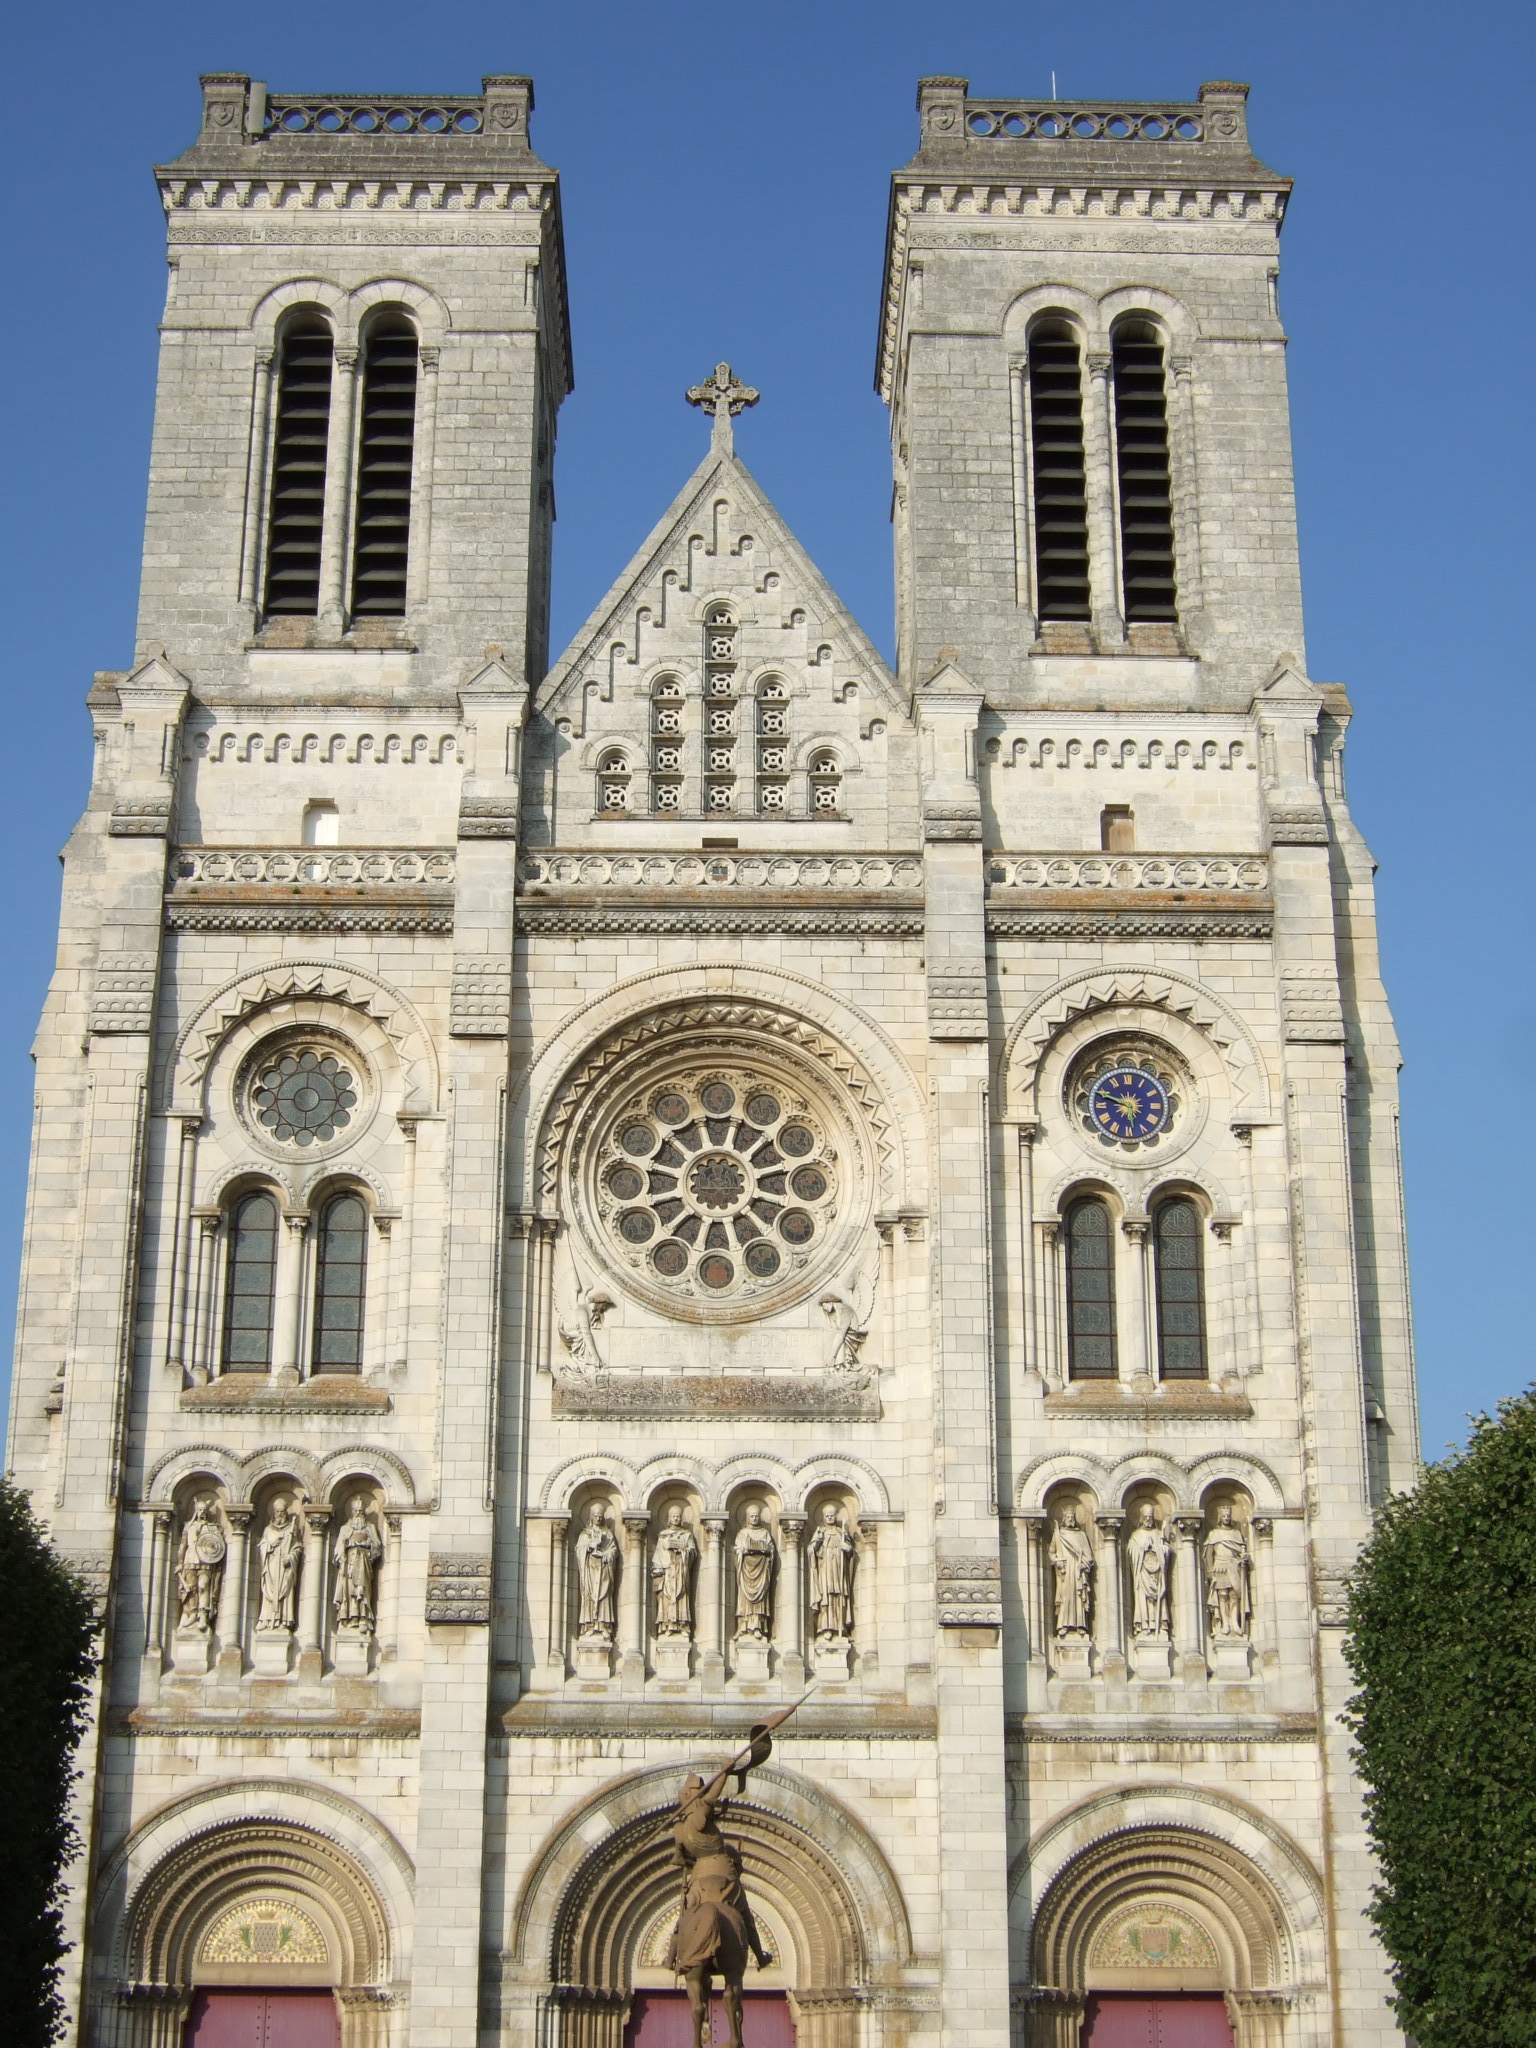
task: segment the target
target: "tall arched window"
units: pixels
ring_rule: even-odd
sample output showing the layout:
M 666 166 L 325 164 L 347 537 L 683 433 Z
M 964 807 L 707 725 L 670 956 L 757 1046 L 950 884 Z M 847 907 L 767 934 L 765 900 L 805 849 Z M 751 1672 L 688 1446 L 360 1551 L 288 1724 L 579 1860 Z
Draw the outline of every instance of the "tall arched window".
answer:
M 1065 1220 L 1069 1371 L 1072 1378 L 1115 1378 L 1117 1373 L 1113 1222 L 1106 1202 L 1091 1196 L 1072 1203 Z
M 316 1256 L 315 1305 L 311 1373 L 359 1372 L 362 1368 L 367 1239 L 367 1209 L 355 1193 L 333 1195 L 321 1213 Z
M 364 361 L 358 453 L 352 611 L 357 616 L 403 616 L 406 606 L 417 369 L 417 341 L 413 330 L 399 317 L 385 317 L 369 330 Z
M 1160 1376 L 1164 1379 L 1199 1379 L 1207 1376 L 1205 1329 L 1201 1214 L 1194 1202 L 1182 1196 L 1163 1200 L 1155 1210 L 1153 1222 L 1157 1326 Z
M 237 1202 L 230 1215 L 224 1314 L 223 1364 L 226 1371 L 265 1372 L 271 1367 L 278 1221 L 277 1203 L 269 1193 L 254 1193 Z
M 329 329 L 316 318 L 292 322 L 283 333 L 280 349 L 269 508 L 265 612 L 314 617 L 318 608 L 322 533 L 332 384 L 332 338 Z
M 1173 522 L 1164 351 L 1160 336 L 1150 322 L 1122 322 L 1113 335 L 1115 425 L 1125 617 L 1128 623 L 1177 620 Z
M 1087 620 L 1090 615 L 1089 558 L 1080 352 L 1076 336 L 1065 321 L 1040 322 L 1030 333 L 1028 349 L 1032 499 L 1038 617 L 1043 620 Z

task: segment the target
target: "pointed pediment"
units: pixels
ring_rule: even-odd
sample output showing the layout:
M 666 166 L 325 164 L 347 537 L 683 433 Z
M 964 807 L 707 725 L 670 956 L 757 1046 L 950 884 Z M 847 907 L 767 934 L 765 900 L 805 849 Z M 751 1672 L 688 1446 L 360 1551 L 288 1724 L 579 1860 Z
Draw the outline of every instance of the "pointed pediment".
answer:
M 1322 702 L 1323 692 L 1302 673 L 1293 656 L 1283 654 L 1269 677 L 1256 693 L 1255 705 L 1271 707 L 1299 705 L 1315 708 Z
M 712 449 L 537 689 L 535 707 L 546 718 L 568 721 L 579 736 L 587 732 L 587 707 L 622 703 L 625 685 L 640 682 L 668 662 L 696 668 L 701 661 L 704 609 L 722 599 L 737 608 L 743 635 L 743 658 L 750 667 L 783 666 L 843 703 L 858 701 L 864 726 L 873 717 L 908 716 L 905 701 L 885 662 L 824 579 L 747 468 L 729 451 Z

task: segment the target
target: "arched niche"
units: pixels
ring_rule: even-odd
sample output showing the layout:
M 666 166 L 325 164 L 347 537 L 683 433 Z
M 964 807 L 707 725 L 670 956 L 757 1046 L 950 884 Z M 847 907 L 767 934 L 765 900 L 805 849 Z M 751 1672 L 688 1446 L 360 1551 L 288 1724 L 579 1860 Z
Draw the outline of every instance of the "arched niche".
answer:
M 863 1830 L 837 1802 L 799 1778 L 771 1768 L 753 1772 L 746 1797 L 730 1802 L 724 1830 L 741 1852 L 744 1882 L 775 1959 L 762 1984 L 787 1988 L 796 2014 L 798 2048 L 856 2048 L 872 1985 L 897 1982 L 912 1953 L 906 1911 L 894 1874 Z M 515 1907 L 511 1948 L 524 1973 L 548 1972 L 541 1998 L 549 2020 L 549 2048 L 619 2048 L 636 1979 L 651 1983 L 680 1894 L 671 1834 L 682 1767 L 629 1778 L 568 1818 L 532 1868 Z

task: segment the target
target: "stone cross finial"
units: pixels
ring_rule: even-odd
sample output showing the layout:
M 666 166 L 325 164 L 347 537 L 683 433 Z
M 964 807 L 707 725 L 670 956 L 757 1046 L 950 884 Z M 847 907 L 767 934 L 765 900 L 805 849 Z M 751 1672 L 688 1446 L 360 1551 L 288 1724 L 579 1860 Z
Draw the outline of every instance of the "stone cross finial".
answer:
M 712 450 L 729 454 L 733 452 L 732 415 L 757 403 L 760 395 L 758 391 L 739 382 L 727 362 L 717 364 L 711 376 L 700 384 L 688 389 L 685 395 L 688 403 L 713 412 Z

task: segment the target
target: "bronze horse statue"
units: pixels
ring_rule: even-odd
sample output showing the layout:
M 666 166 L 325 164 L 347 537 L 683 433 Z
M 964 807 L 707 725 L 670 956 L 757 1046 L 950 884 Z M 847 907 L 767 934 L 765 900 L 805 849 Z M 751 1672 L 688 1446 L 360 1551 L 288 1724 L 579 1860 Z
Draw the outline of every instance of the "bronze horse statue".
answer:
M 765 1762 L 772 1749 L 771 1731 L 796 1711 L 793 1705 L 752 1728 L 748 1745 L 706 1784 L 696 1773 L 684 1780 L 678 1799 L 679 1816 L 673 1829 L 674 1856 L 684 1871 L 684 1897 L 669 1951 L 669 1966 L 684 1978 L 692 2018 L 694 2048 L 703 2048 L 713 1977 L 722 1977 L 731 2048 L 742 2048 L 742 1988 L 749 1957 L 766 1969 L 773 1959 L 761 1940 L 742 1882 L 740 1852 L 719 1833 L 718 1816 L 728 1808 L 724 1790 L 733 1774 L 742 1792 L 750 1769 Z

